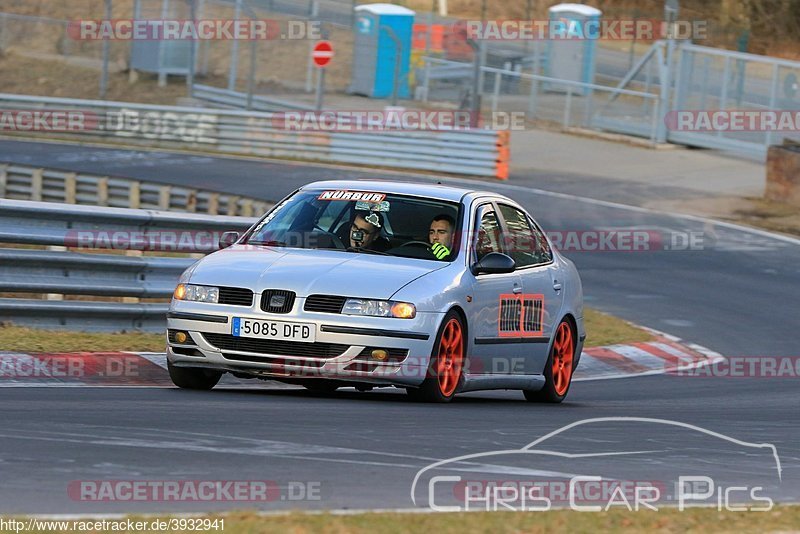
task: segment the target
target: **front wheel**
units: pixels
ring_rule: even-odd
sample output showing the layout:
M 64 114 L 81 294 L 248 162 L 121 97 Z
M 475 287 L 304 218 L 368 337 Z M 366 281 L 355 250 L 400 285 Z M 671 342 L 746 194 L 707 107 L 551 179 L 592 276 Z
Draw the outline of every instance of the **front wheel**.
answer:
M 172 363 L 168 361 L 168 369 L 169 375 L 173 383 L 180 388 L 198 390 L 210 390 L 218 383 L 222 375 L 221 372 L 197 368 L 187 368 L 175 367 Z
M 433 349 L 427 374 L 425 379 L 419 388 L 408 388 L 407 392 L 412 399 L 421 401 L 442 403 L 451 401 L 455 394 L 461 382 L 465 349 L 465 329 L 459 314 L 451 310 L 445 317 L 439 330 Z
M 544 370 L 545 384 L 541 390 L 536 391 L 524 390 L 525 397 L 528 401 L 539 402 L 560 403 L 565 399 L 570 387 L 574 368 L 576 343 L 573 329 L 568 320 L 562 320 L 557 329 L 554 341 Z

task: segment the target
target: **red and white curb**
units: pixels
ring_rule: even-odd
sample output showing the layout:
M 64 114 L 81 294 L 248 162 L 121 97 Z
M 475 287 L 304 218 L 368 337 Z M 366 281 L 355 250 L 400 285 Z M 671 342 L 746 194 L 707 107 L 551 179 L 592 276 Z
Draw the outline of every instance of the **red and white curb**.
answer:
M 588 348 L 583 351 L 580 362 L 573 379 L 575 381 L 627 378 L 631 377 L 682 372 L 720 363 L 725 360 L 724 356 L 704 347 L 684 341 L 677 337 L 650 329 L 646 329 L 655 337 L 653 341 Z
M 61 353 L 34 353 L 0 352 L 0 387 L 173 387 L 166 370 L 166 355 L 162 353 L 109 352 Z M 720 354 L 660 332 L 651 331 L 657 339 L 647 342 L 584 349 L 574 380 L 585 381 L 673 373 L 715 364 L 725 360 Z M 265 382 L 258 380 L 240 380 L 226 373 L 219 385 L 226 386 L 263 386 Z M 270 386 L 279 384 L 270 381 Z

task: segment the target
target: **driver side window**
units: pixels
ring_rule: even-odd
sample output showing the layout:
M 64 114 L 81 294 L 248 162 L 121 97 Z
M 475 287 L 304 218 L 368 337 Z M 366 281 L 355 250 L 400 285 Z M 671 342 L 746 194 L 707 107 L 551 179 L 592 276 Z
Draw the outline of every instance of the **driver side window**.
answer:
M 476 260 L 479 261 L 487 254 L 491 252 L 502 252 L 500 240 L 500 226 L 495 212 L 490 208 L 486 208 L 481 217 L 479 225 L 475 244 Z

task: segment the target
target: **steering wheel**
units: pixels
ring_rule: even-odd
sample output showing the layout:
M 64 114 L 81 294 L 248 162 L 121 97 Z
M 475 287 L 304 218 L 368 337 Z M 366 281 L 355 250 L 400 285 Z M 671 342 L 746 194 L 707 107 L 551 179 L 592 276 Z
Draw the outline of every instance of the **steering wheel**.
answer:
M 430 248 L 431 244 L 427 242 L 419 241 L 410 241 L 397 246 L 396 248 L 400 248 L 408 246 L 423 246 L 426 248 Z
M 343 250 L 347 248 L 339 236 L 332 232 L 325 230 L 317 225 L 315 224 L 312 229 L 318 230 L 321 234 L 326 235 L 330 237 L 336 249 Z

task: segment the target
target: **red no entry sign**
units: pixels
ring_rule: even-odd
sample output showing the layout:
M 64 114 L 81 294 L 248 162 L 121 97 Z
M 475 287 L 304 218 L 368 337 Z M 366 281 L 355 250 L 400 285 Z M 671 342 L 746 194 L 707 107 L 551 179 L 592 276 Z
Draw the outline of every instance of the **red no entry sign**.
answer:
M 334 55 L 332 43 L 329 41 L 320 41 L 313 48 L 312 56 L 315 66 L 322 68 L 326 67 Z

